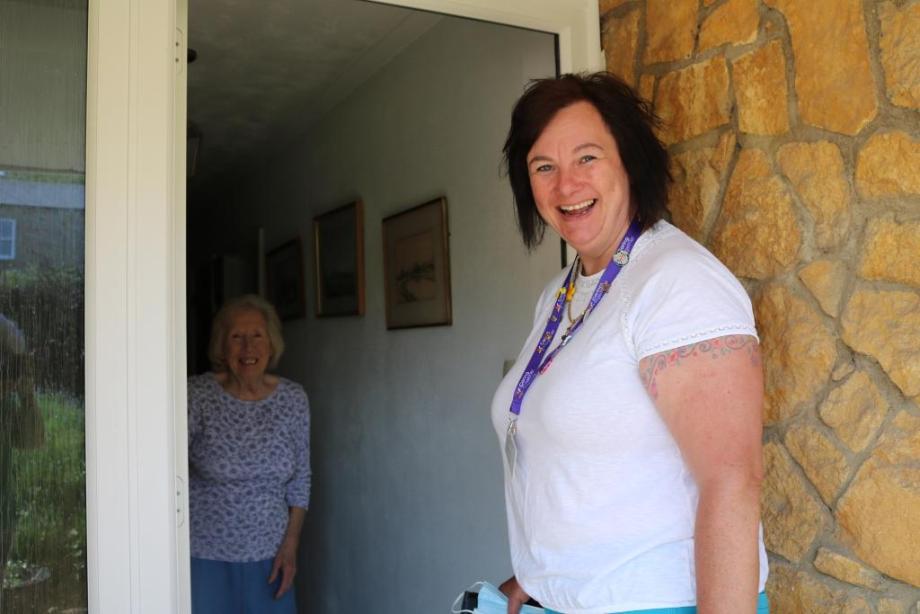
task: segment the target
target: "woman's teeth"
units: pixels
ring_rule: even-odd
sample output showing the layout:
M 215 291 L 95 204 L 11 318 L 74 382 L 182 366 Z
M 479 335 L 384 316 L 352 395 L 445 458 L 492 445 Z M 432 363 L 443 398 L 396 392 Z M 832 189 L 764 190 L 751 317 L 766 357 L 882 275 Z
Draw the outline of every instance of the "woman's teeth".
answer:
M 590 199 L 581 202 L 570 205 L 566 205 L 560 206 L 560 208 L 564 214 L 573 214 L 581 212 L 587 209 L 596 203 L 596 199 Z

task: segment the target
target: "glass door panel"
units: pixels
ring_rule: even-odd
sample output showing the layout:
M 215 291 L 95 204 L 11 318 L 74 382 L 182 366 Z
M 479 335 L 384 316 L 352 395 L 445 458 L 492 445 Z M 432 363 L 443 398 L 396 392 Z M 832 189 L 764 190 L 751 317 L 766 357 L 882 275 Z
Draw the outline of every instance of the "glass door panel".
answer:
M 87 611 L 84 392 L 84 203 L 87 0 L 0 0 L 0 579 L 0 614 Z

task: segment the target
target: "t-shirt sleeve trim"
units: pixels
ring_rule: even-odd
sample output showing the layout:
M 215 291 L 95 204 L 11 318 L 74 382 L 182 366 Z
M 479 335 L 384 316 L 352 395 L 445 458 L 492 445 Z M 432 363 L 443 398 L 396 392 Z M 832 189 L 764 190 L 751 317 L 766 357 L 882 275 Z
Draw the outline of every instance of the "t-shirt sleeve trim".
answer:
M 642 267 L 626 273 L 627 283 L 623 293 L 624 306 L 623 323 L 632 350 L 637 360 L 653 354 L 702 341 L 735 334 L 752 336 L 758 338 L 750 299 L 742 286 L 730 271 L 710 253 L 687 237 L 673 233 L 670 239 L 657 242 L 641 253 Z
M 731 335 L 742 335 L 751 336 L 759 340 L 756 328 L 747 324 L 729 324 L 711 328 L 646 346 L 641 347 L 637 349 L 637 355 L 640 360 L 649 356 L 695 343 Z

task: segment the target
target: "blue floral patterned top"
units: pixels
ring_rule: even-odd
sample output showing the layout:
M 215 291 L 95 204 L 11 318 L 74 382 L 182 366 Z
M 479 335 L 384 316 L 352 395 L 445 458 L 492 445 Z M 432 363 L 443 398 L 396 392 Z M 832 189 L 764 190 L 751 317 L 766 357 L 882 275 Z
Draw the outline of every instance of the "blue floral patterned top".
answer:
M 285 532 L 289 515 L 288 506 L 308 508 L 311 482 L 309 458 L 309 403 L 303 387 L 281 377 L 275 390 L 266 398 L 258 401 L 239 400 L 225 391 L 212 373 L 188 378 L 189 479 L 191 556 L 198 558 L 233 562 L 256 561 L 275 557 Z

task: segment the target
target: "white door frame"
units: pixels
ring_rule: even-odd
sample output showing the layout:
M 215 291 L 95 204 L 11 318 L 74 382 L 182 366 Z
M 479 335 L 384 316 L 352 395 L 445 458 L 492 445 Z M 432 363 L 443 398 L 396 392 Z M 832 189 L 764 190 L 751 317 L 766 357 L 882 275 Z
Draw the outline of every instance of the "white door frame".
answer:
M 482 20 L 552 33 L 558 35 L 559 67 L 561 73 L 602 70 L 606 64 L 600 43 L 599 0 L 368 0 L 375 2 Z
M 185 39 L 188 0 L 89 0 L 86 159 L 86 393 L 88 564 L 90 613 L 95 614 L 187 613 L 189 609 L 186 467 L 185 314 Z M 601 69 L 598 0 L 374 0 L 383 3 L 539 30 L 558 35 L 561 72 Z
M 86 165 L 86 417 L 88 594 L 90 613 L 170 613 L 180 610 L 179 560 L 187 538 L 176 522 L 178 501 L 175 477 L 187 471 L 175 461 L 177 437 L 184 437 L 184 390 L 185 374 L 184 171 L 177 167 L 184 154 L 185 110 L 176 106 L 176 91 L 184 88 L 177 66 L 184 70 L 184 49 L 176 47 L 177 27 L 184 27 L 183 1 L 117 0 L 89 0 L 88 31 Z

